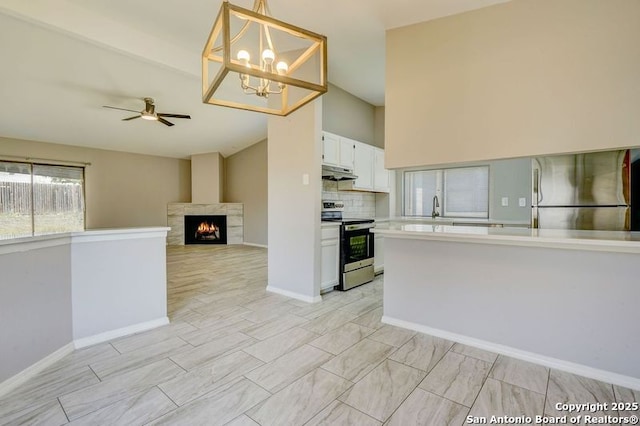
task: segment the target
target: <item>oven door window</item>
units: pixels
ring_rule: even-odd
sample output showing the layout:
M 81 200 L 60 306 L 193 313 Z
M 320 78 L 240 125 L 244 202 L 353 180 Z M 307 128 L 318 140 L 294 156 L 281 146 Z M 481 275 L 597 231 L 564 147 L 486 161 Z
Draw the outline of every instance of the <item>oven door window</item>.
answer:
M 358 262 L 359 261 L 371 258 L 373 256 L 372 249 L 373 245 L 371 240 L 372 236 L 367 229 L 366 231 L 360 231 L 356 234 L 350 232 L 346 237 L 345 251 L 346 263 Z

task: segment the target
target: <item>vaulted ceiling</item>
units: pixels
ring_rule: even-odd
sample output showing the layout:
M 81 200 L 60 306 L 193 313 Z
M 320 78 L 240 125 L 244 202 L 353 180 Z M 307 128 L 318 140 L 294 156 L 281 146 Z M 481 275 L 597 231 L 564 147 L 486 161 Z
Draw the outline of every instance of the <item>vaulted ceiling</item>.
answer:
M 218 151 L 227 156 L 266 137 L 266 115 L 201 104 L 200 57 L 201 51 L 222 0 L 155 0 L 0 0 L 0 137 L 17 138 L 173 157 L 186 157 L 192 154 Z M 333 0 L 315 1 L 269 0 L 269 7 L 275 18 L 327 35 L 329 49 L 329 81 L 373 105 L 384 105 L 385 30 L 508 1 L 504 0 Z M 144 97 L 155 97 L 158 112 L 191 114 L 192 120 L 173 120 L 176 125 L 172 127 L 142 120 L 119 121 L 132 114 L 100 107 L 105 104 L 135 110 L 142 110 Z M 236 0 L 235 5 L 251 8 L 252 0 Z

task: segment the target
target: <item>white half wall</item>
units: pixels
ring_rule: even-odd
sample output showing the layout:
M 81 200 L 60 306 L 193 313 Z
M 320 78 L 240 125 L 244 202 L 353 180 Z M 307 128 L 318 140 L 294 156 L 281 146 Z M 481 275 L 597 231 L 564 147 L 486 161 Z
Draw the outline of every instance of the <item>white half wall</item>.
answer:
M 268 287 L 277 291 L 300 295 L 302 299 L 313 300 L 320 295 L 320 207 L 322 186 L 321 173 L 321 149 L 322 99 L 318 99 L 303 107 L 286 117 L 269 117 L 268 122 L 268 231 L 269 239 L 268 262 Z
M 66 345 L 72 340 L 71 271 L 69 237 L 50 245 L 42 247 L 36 246 L 26 250 L 3 253 L 4 245 L 0 247 L 0 384 L 4 381 Z
M 126 234 L 82 235 L 74 237 L 71 247 L 73 326 L 73 339 L 77 340 L 133 325 L 166 318 L 167 314 L 166 246 L 166 230 L 153 233 L 139 234 L 136 239 L 131 238 L 121 239 Z
M 167 323 L 166 268 L 166 235 L 168 228 L 135 228 L 115 230 L 98 230 L 6 240 L 0 240 L 0 396 L 29 379 L 76 347 L 86 346 L 163 325 Z

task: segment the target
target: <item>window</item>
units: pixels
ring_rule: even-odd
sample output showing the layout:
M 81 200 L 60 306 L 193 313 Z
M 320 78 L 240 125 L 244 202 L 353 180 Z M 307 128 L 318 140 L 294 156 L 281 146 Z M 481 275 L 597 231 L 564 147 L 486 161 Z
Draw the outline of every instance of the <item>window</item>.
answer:
M 75 167 L 7 162 L 0 162 L 0 239 L 12 238 L 72 231 L 84 230 L 84 168 Z
M 403 215 L 408 216 L 431 216 L 433 211 L 434 199 L 436 195 L 440 206 L 437 210 L 441 216 L 450 217 L 469 217 L 488 218 L 489 178 L 489 166 L 471 167 L 416 171 L 408 171 L 404 173 L 404 206 Z

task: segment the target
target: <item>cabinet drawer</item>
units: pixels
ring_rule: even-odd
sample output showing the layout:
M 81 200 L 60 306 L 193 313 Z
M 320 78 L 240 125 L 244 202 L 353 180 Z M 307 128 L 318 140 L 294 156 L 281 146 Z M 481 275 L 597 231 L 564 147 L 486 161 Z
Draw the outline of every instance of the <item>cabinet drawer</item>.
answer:
M 338 239 L 339 237 L 339 226 L 323 228 L 321 228 L 321 240 L 334 239 Z

